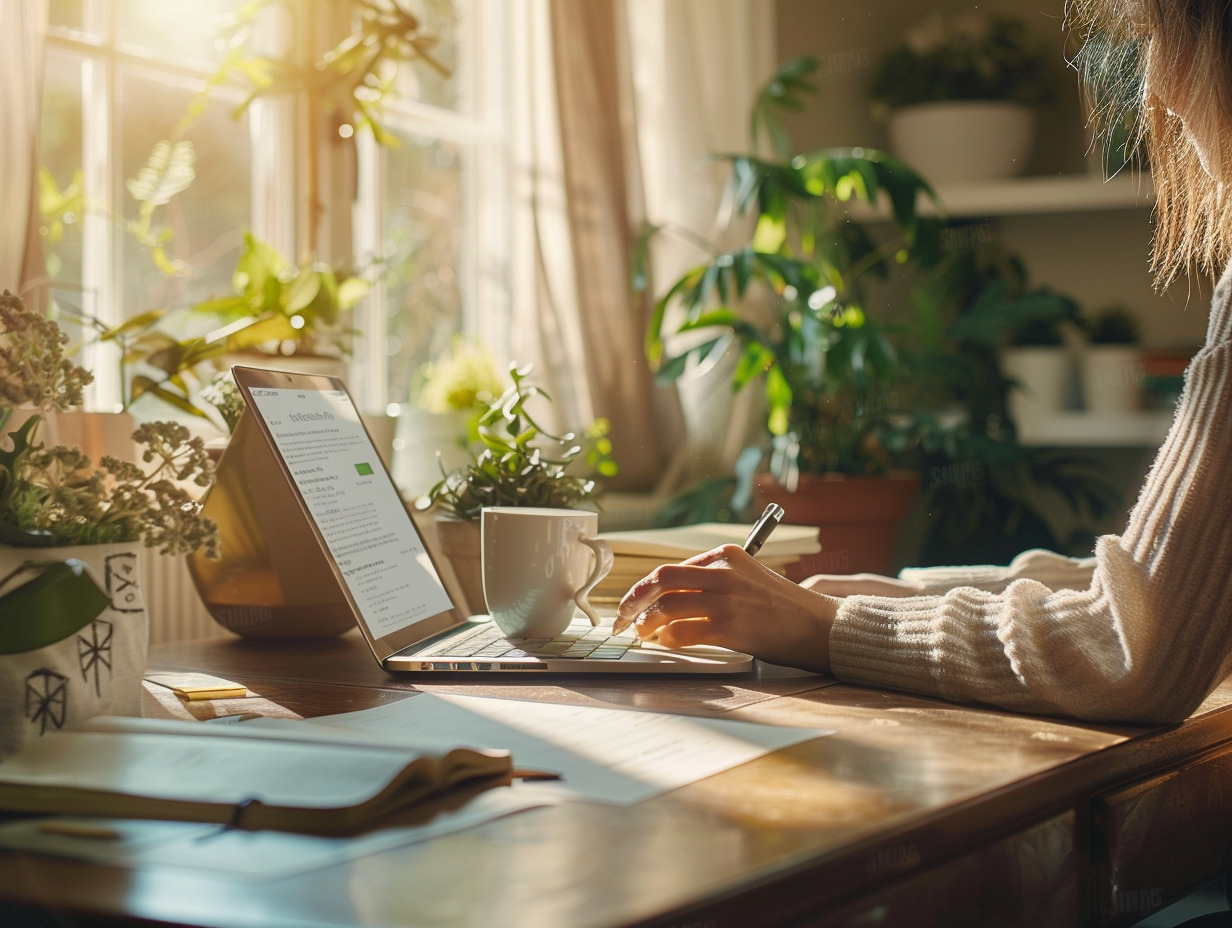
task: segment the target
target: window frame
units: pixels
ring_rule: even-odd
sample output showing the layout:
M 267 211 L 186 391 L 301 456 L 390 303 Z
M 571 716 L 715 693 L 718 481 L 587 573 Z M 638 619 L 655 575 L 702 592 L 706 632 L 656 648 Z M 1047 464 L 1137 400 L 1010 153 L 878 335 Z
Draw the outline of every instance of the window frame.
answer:
M 391 99 L 383 110 L 390 125 L 461 147 L 470 155 L 464 171 L 461 266 L 453 268 L 461 287 L 462 317 L 454 321 L 458 332 L 481 333 L 499 356 L 508 342 L 509 270 L 511 209 L 509 184 L 507 6 L 502 0 L 456 0 L 462 11 L 459 29 L 459 68 L 471 76 L 467 95 L 456 111 L 407 100 Z M 321 212 L 316 230 L 308 231 L 313 209 L 301 192 L 312 161 L 304 156 L 310 121 L 305 118 L 302 94 L 255 98 L 247 110 L 248 137 L 251 148 L 249 225 L 254 235 L 294 261 L 304 256 L 305 238 L 316 237 L 319 260 L 363 266 L 363 257 L 377 252 L 385 214 L 382 194 L 395 149 L 382 147 L 361 129 L 349 145 L 338 145 L 325 126 L 316 144 Z M 81 0 L 85 32 L 62 26 L 48 26 L 47 57 L 68 56 L 82 60 L 82 162 L 87 201 L 106 205 L 103 210 L 87 210 L 82 219 L 82 309 L 107 324 L 122 323 L 123 254 L 116 222 L 125 188 L 117 142 L 116 77 L 122 68 L 152 71 L 198 90 L 206 90 L 214 65 L 177 62 L 152 50 L 126 49 L 118 39 L 117 0 Z M 385 335 L 390 303 L 375 271 L 371 271 L 373 288 L 355 312 L 357 335 L 349 363 L 349 381 L 362 408 L 373 410 L 395 407 L 410 397 L 389 395 L 389 363 Z M 256 39 L 268 47 L 306 47 L 306 36 L 336 33 L 339 17 L 349 13 L 345 5 L 305 3 L 306 18 L 294 17 L 280 4 L 260 23 Z M 97 375 L 87 395 L 87 409 L 119 409 L 123 393 L 116 345 L 84 345 L 80 360 Z M 237 105 L 244 95 L 234 88 L 212 87 L 210 94 Z

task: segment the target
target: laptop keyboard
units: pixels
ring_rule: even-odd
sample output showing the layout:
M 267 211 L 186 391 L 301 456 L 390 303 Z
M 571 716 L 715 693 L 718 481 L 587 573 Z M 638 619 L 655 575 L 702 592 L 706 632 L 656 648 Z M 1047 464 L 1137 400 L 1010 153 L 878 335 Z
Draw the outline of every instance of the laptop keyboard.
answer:
M 506 657 L 524 657 L 608 660 L 619 660 L 630 648 L 638 645 L 636 633 L 631 629 L 614 636 L 608 626 L 589 627 L 576 631 L 568 631 L 554 639 L 506 639 L 495 625 L 484 624 L 450 639 L 428 652 L 435 657 L 495 658 Z

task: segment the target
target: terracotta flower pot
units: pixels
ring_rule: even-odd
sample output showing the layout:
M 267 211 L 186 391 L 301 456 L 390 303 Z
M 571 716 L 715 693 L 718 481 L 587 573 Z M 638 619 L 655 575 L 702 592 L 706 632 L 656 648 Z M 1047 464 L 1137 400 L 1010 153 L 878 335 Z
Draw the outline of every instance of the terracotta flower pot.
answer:
M 486 602 L 484 594 L 481 549 L 481 529 L 479 521 L 468 521 L 447 517 L 437 517 L 435 524 L 440 553 L 454 573 L 460 593 L 465 598 L 465 602 L 455 604 L 466 614 L 481 614 L 486 612 Z
M 895 555 L 902 523 L 910 511 L 919 487 L 919 476 L 913 473 L 893 473 L 883 476 L 851 476 L 839 474 L 801 475 L 796 492 L 789 492 L 769 474 L 758 475 L 755 485 L 760 507 L 774 501 L 785 508 L 785 523 L 818 527 L 822 552 L 807 557 L 787 571 L 787 577 L 797 581 L 818 573 L 843 574 L 869 572 L 892 576 L 896 571 Z

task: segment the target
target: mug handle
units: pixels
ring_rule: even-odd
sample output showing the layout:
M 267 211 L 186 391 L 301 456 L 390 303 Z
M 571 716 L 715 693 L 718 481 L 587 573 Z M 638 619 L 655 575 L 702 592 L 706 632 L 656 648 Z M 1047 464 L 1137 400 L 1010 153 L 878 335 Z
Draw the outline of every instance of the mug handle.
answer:
M 604 579 L 613 567 L 614 559 L 609 543 L 603 539 L 581 535 L 578 540 L 593 550 L 595 557 L 595 566 L 587 580 L 574 594 L 574 601 L 595 627 L 601 624 L 600 618 L 587 597 L 595 586 Z

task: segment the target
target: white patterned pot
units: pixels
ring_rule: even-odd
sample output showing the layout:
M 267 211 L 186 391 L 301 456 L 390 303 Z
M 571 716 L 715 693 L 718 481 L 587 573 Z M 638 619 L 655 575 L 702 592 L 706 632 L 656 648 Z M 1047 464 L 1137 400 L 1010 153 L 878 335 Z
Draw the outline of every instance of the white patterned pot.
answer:
M 0 761 L 49 731 L 75 728 L 97 715 L 140 715 L 148 642 L 148 617 L 140 582 L 143 547 L 138 543 L 40 548 L 0 546 L 0 579 L 8 578 L 0 588 Z M 48 609 L 46 587 L 51 585 L 68 598 Z M 24 646 L 49 634 L 72 628 L 59 639 L 30 648 Z M 45 621 L 28 603 L 39 589 L 37 603 L 57 618 Z M 81 585 L 92 584 L 93 593 Z

